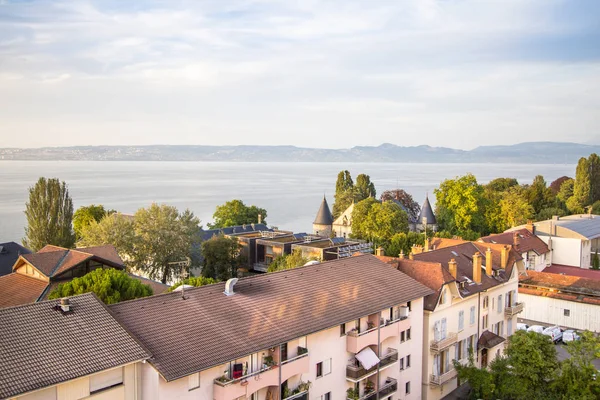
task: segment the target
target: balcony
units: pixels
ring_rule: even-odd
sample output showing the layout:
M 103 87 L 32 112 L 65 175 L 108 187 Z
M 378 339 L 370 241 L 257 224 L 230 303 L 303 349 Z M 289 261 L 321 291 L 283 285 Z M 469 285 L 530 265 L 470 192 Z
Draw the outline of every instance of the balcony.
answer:
M 435 341 L 435 340 L 431 341 L 430 346 L 431 351 L 435 352 L 439 352 L 456 343 L 457 341 L 457 333 L 449 333 L 446 338 L 439 340 Z
M 308 400 L 308 390 L 305 390 L 296 394 L 293 394 L 283 399 L 284 400 Z
M 355 330 L 349 331 L 347 334 L 347 352 L 356 353 L 368 346 L 377 345 L 381 342 L 390 337 L 399 336 L 401 331 L 409 329 L 411 325 L 408 316 L 401 316 L 400 318 L 393 320 L 383 321 L 379 327 L 375 327 L 360 333 Z
M 520 303 L 516 303 L 515 305 L 509 307 L 505 307 L 505 308 L 504 312 L 506 317 L 512 317 L 522 312 L 524 308 L 524 304 L 525 303 L 521 302 Z
M 398 354 L 397 350 L 389 348 L 387 351 L 387 354 L 380 358 L 379 364 L 367 370 L 360 366 L 354 366 L 348 365 L 346 371 L 346 379 L 352 382 L 357 382 L 366 378 L 376 373 L 378 366 L 380 370 L 385 368 L 393 364 L 398 361 Z
M 430 377 L 430 381 L 432 385 L 440 386 L 453 379 L 457 376 L 457 371 L 454 369 L 452 369 L 447 372 L 443 374 L 439 375 L 433 375 L 433 373 Z
M 387 378 L 386 382 L 382 385 L 380 387 L 378 391 L 374 391 L 367 394 L 365 394 L 361 397 L 355 398 L 346 398 L 349 400 L 373 400 L 377 399 L 377 395 L 379 395 L 379 399 L 381 400 L 393 394 L 397 391 L 398 385 L 396 380 L 392 378 Z
M 298 347 L 298 355 L 281 362 L 280 366 L 281 370 L 281 381 L 284 382 L 288 380 L 291 377 L 298 374 L 308 373 L 310 366 L 308 355 L 308 350 L 302 347 Z

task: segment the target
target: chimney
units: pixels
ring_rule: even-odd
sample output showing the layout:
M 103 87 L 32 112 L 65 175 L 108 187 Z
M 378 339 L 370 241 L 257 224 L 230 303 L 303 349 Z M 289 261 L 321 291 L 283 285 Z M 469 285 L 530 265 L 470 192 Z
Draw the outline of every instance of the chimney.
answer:
M 70 303 L 69 298 L 61 298 L 60 303 L 60 307 L 63 312 L 69 312 L 70 310 Z
M 258 214 L 258 224 L 261 224 L 262 222 L 262 215 L 260 214 Z
M 508 260 L 508 255 L 510 247 L 508 246 L 503 246 L 501 252 L 501 267 L 502 269 L 506 269 Z
M 400 260 L 401 259 L 405 259 L 405 255 L 403 251 L 402 249 L 399 255 Z
M 410 260 L 414 260 L 414 254 L 411 250 L 411 253 L 409 253 L 409 258 Z
M 473 262 L 472 260 L 473 266 L 473 281 L 477 283 L 481 283 L 481 256 L 479 252 L 476 252 L 473 256 Z
M 513 244 L 515 248 L 516 250 L 520 244 L 520 238 L 519 233 L 515 231 L 514 233 L 513 231 Z
M 376 256 L 384 256 L 385 254 L 384 248 L 380 246 L 376 250 Z
M 454 258 L 453 258 L 448 262 L 449 271 L 454 278 L 455 280 L 457 277 L 457 264 Z
M 423 247 L 419 245 L 416 244 L 412 246 L 412 253 L 415 254 L 419 254 L 423 252 Z
M 553 215 L 552 218 L 553 221 L 557 221 L 561 218 L 559 216 L 555 215 Z
M 493 272 L 492 265 L 493 258 L 492 254 L 492 250 L 488 247 L 486 251 L 486 275 L 491 277 Z
M 530 233 L 535 234 L 535 226 L 532 220 L 528 220 L 527 223 L 526 228 Z
M 238 279 L 239 278 L 231 278 L 226 282 L 225 287 L 224 295 L 230 296 L 234 295 L 234 285 L 237 283 Z

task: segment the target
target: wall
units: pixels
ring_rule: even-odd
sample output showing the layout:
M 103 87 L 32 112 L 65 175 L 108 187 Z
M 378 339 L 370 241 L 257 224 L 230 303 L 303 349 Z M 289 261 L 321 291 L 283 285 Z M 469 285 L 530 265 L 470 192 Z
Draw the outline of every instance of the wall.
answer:
M 556 325 L 582 330 L 587 329 L 596 332 L 600 332 L 600 305 L 595 305 L 570 301 L 559 299 L 525 294 L 521 293 L 519 296 L 520 300 L 526 302 L 526 307 L 519 317 L 549 325 Z M 564 316 L 564 310 L 569 310 L 570 316 Z
M 551 237 L 552 259 L 552 263 L 555 264 L 580 267 L 582 266 L 581 255 L 581 240 L 570 238 Z M 548 243 L 550 236 L 539 236 L 544 242 Z

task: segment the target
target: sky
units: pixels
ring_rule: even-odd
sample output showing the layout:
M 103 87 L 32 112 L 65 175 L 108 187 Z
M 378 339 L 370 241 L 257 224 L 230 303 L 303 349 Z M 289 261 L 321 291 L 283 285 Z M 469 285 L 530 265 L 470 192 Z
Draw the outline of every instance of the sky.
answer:
M 92 1 L 0 0 L 0 147 L 173 144 L 218 145 L 251 144 L 335 148 L 391 143 L 404 146 L 425 145 L 470 149 L 482 145 L 510 144 L 531 141 L 569 141 L 600 144 L 600 1 L 596 0 L 300 0 Z

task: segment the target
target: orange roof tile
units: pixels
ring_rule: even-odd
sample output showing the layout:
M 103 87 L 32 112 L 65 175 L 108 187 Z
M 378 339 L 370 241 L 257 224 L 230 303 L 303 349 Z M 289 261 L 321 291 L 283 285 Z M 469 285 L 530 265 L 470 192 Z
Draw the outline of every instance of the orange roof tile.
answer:
M 36 278 L 17 273 L 12 273 L 1 277 L 0 278 L 0 308 L 9 307 L 23 304 L 36 302 L 48 285 L 48 283 Z

